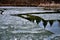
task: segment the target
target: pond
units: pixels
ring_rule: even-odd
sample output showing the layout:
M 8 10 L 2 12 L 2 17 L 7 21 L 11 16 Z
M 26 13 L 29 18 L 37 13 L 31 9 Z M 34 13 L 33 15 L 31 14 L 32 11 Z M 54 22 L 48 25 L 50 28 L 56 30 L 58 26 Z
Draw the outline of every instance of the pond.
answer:
M 56 12 L 53 10 L 43 10 L 43 8 L 41 7 L 0 7 L 0 40 L 59 40 L 60 38 L 60 13 Z

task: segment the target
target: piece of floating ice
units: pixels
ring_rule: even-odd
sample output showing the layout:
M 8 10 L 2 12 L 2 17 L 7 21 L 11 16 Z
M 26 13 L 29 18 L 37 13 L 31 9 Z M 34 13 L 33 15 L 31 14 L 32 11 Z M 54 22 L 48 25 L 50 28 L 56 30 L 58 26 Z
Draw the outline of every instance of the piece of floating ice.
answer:
M 1 14 L 19 14 L 20 12 L 21 11 L 13 10 L 6 10 Z
M 56 34 L 60 34 L 59 30 L 60 32 L 60 25 L 59 27 L 60 23 L 58 21 L 54 21 L 53 25 L 51 27 L 49 23 L 47 25 L 45 29 L 50 31 Z
M 44 10 L 36 8 L 35 9 L 33 8 L 21 8 L 19 9 L 14 9 L 6 10 L 1 14 L 22 14 L 31 13 L 35 13 L 46 12 L 54 12 L 56 11 L 50 10 L 51 11 L 45 10 Z
M 45 29 L 48 30 L 51 28 L 50 23 L 48 21 Z
M 57 13 L 51 13 L 53 14 L 47 13 L 49 14 L 31 14 L 31 15 L 40 17 L 44 19 L 45 20 L 60 20 L 60 13 L 55 14 Z
M 0 29 L 7 29 L 9 27 L 0 27 Z
M 42 19 L 39 23 L 39 25 L 41 28 L 45 28 L 44 27 Z
M 17 40 L 17 38 L 14 39 Z
M 59 24 L 59 22 L 58 21 L 54 21 L 53 25 L 51 26 L 54 27 L 60 27 Z
M 1 25 L 5 26 L 6 24 L 8 27 L 12 27 L 11 26 L 17 29 L 28 29 L 36 27 L 38 27 L 36 23 L 31 22 L 28 20 L 24 19 L 20 17 L 12 16 L 7 15 L 7 17 L 5 14 L 4 16 L 0 16 L 2 17 L 0 21 L 1 21 Z
M 33 31 L 31 31 L 25 30 L 27 31 L 22 30 L 12 31 L 10 32 L 14 34 L 21 33 L 42 33 L 46 31 L 47 30 L 42 29 L 44 30 L 36 31 L 37 30 Z

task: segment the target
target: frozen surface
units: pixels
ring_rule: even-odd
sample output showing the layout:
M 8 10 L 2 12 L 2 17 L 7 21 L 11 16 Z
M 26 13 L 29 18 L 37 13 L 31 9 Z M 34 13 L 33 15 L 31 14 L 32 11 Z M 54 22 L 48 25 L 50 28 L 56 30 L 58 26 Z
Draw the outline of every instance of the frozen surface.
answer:
M 22 8 L 20 7 L 16 8 L 18 7 L 11 7 L 13 8 L 9 7 L 11 8 L 7 7 L 6 6 L 7 10 L 4 10 L 3 14 L 4 15 L 0 14 L 0 40 L 59 40 L 60 38 L 60 23 L 58 21 L 54 21 L 53 25 L 51 27 L 49 22 L 48 21 L 45 29 L 44 27 L 42 19 L 38 25 L 35 20 L 34 23 L 30 21 L 29 21 L 26 19 L 19 17 L 15 16 L 11 16 L 10 14 L 16 14 L 27 13 L 40 12 L 46 12 L 46 11 L 40 8 L 40 10 L 38 6 L 37 10 L 35 6 L 34 8 L 32 7 L 33 8 L 28 7 L 30 8 L 25 7 L 27 8 L 23 7 Z M 38 16 L 46 20 L 52 20 L 50 19 L 55 20 L 60 20 L 60 14 L 56 14 L 52 13 L 54 14 L 32 14 L 32 15 Z M 1 9 L 3 8 L 5 7 L 1 7 Z M 19 9 L 20 8 L 22 9 Z M 48 12 L 49 12 L 49 11 L 48 10 Z M 0 11 L 0 13 L 1 13 L 1 12 Z M 8 15 L 8 14 L 9 14 L 10 15 Z M 26 17 L 26 16 L 25 15 L 25 17 Z M 54 33 L 54 34 L 53 35 L 53 33 Z
M 54 13 L 50 14 L 32 14 L 32 15 L 41 17 L 42 18 L 45 20 L 60 20 L 60 13 Z
M 41 9 L 44 7 L 13 7 L 15 8 L 11 7 L 13 8 L 9 7 L 1 7 L 0 6 L 1 10 L 5 11 L 1 14 L 24 14 L 29 13 L 33 13 L 46 12 L 56 12 L 53 10 L 45 10 Z M 5 10 L 1 9 L 3 8 L 7 10 Z

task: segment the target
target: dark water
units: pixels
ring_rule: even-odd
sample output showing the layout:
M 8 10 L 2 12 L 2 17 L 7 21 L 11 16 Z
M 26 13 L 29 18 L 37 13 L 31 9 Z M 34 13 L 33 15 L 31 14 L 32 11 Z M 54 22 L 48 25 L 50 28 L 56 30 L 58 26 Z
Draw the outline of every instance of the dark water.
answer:
M 22 15 L 21 14 L 17 14 L 18 13 L 20 12 L 18 10 L 21 10 L 22 11 L 22 9 L 15 9 L 11 11 L 11 9 L 9 9 L 10 11 L 8 11 L 7 12 L 5 11 L 5 12 L 3 12 L 3 14 L 0 14 L 0 40 L 60 40 L 60 21 L 58 20 L 60 18 L 60 14 L 59 13 L 55 13 L 55 14 L 58 14 L 58 15 L 55 15 L 59 17 L 55 17 L 53 16 L 54 15 L 54 13 L 52 13 L 53 15 L 52 16 L 53 16 L 53 18 L 51 17 L 50 18 L 52 18 L 52 19 L 50 19 L 48 20 L 48 18 L 47 18 L 47 20 L 45 20 L 46 19 L 46 15 L 43 16 L 43 14 L 41 15 L 40 14 L 35 14 L 32 16 L 32 13 L 31 14 L 22 14 Z M 49 14 L 47 14 L 47 17 L 49 17 Z M 34 11 L 36 11 L 36 9 L 34 8 Z M 28 10 L 31 12 L 30 9 L 27 9 Z M 38 8 L 38 10 L 42 10 Z M 25 12 L 26 12 L 26 9 L 25 9 Z M 10 15 L 10 14 L 13 14 L 13 15 Z M 39 17 L 39 16 L 42 16 L 42 17 Z M 16 16 L 15 14 L 17 14 Z M 16 11 L 17 10 L 17 12 Z M 42 11 L 43 12 L 43 10 Z M 10 13 L 8 14 L 8 13 Z M 14 14 L 14 13 L 16 13 Z M 36 16 L 36 15 L 38 15 Z M 45 19 L 44 18 L 45 17 Z M 54 18 L 54 20 L 53 19 Z M 55 18 L 57 18 L 55 19 Z M 53 24 L 51 25 L 51 24 Z M 15 10 L 15 11 L 14 11 Z M 28 12 L 28 11 L 27 11 Z M 7 13 L 7 14 L 6 14 Z M 53 20 L 53 21 L 52 21 Z M 45 25 L 45 26 L 44 26 Z

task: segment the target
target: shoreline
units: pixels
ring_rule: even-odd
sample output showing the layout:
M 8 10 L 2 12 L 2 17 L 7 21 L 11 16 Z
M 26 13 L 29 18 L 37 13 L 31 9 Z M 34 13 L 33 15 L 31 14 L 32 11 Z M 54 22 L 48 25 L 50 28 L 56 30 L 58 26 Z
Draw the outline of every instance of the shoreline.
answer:
M 59 7 L 60 9 L 60 4 L 40 4 L 37 6 L 47 7 L 58 8 Z
M 48 4 L 50 3 L 47 3 L 43 4 L 45 3 L 42 3 L 38 4 L 0 4 L 0 6 L 4 7 L 2 6 L 9 6 L 7 7 L 11 6 L 20 7 L 44 7 L 44 9 L 60 9 L 60 4 L 58 3 L 59 4 L 54 3 Z
M 46 7 L 60 7 L 60 6 L 59 2 L 58 4 L 54 3 L 48 4 L 50 3 L 47 3 L 43 4 L 45 3 L 42 3 L 38 4 L 0 4 L 0 6 L 30 6 L 28 5 L 33 6 L 41 7 L 39 6 Z

